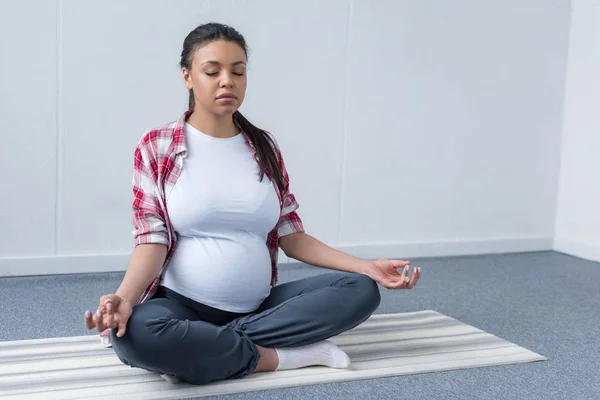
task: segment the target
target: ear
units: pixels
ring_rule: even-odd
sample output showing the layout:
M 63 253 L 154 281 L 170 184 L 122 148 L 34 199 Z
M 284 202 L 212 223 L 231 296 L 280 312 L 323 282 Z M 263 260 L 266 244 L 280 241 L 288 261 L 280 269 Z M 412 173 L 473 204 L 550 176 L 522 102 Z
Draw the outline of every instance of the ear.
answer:
M 190 71 L 186 68 L 182 68 L 182 75 L 184 82 L 184 84 L 188 90 L 191 89 L 192 89 L 192 77 Z

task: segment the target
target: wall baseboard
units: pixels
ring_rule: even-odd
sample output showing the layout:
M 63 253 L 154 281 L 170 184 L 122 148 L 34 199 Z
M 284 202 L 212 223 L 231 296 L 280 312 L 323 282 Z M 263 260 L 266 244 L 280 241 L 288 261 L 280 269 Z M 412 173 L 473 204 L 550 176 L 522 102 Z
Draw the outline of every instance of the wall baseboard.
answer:
M 131 253 L 124 253 L 122 254 L 101 254 L 69 255 L 55 256 L 57 255 L 30 257 L 18 257 L 0 258 L 0 277 L 17 276 L 68 274 L 110 272 L 120 272 L 125 271 Z
M 550 236 L 535 236 L 533 237 L 496 238 L 471 240 L 441 241 L 390 243 L 380 243 L 334 246 L 338 249 L 358 257 L 369 259 L 382 258 L 418 258 L 452 256 L 545 251 L 553 249 L 554 239 Z M 121 254 L 103 254 L 26 257 L 16 257 L 0 258 L 0 277 L 65 274 L 111 272 L 124 272 L 131 253 Z M 283 256 L 279 258 L 281 264 L 296 263 L 296 260 Z M 600 249 L 596 249 L 596 255 L 600 255 Z
M 549 236 L 534 236 L 530 237 L 498 238 L 445 241 L 432 241 L 391 243 L 351 244 L 335 246 L 337 249 L 360 258 L 370 259 L 385 258 L 407 259 L 452 256 L 480 255 L 489 254 L 516 253 L 542 251 L 552 251 L 553 238 Z M 290 258 L 289 262 L 294 263 L 299 261 Z
M 554 240 L 554 250 L 563 253 L 573 256 L 592 261 L 600 262 L 600 244 L 596 244 L 562 237 L 556 237 Z

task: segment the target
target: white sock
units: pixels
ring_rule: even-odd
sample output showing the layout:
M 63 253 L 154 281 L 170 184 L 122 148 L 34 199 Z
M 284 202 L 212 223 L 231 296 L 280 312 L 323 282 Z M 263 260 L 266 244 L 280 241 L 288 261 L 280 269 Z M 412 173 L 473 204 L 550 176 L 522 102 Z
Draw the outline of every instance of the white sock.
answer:
M 338 348 L 334 343 L 327 341 L 322 341 L 313 344 L 297 347 L 279 349 L 275 349 L 279 358 L 279 364 L 276 370 L 286 370 L 300 368 L 313 365 L 322 365 L 334 368 L 348 368 L 350 365 L 350 360 L 347 354 Z

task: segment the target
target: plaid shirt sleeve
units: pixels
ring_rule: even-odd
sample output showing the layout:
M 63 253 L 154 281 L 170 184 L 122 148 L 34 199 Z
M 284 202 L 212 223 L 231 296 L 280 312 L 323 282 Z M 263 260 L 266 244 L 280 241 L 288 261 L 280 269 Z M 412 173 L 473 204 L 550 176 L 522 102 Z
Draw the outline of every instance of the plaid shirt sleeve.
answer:
M 136 149 L 134 155 L 133 192 L 134 196 L 133 205 L 133 232 L 135 240 L 135 245 L 153 243 L 169 245 L 169 241 L 167 228 L 165 222 L 165 216 L 159 204 L 157 182 L 157 161 L 152 159 L 149 154 L 149 142 L 142 141 Z
M 284 180 L 284 190 L 281 194 L 282 200 L 282 210 L 280 219 L 278 225 L 278 237 L 280 238 L 286 235 L 304 232 L 303 222 L 297 212 L 299 205 L 293 193 L 290 192 L 290 182 L 288 173 L 280 151 L 277 147 L 276 150 Z

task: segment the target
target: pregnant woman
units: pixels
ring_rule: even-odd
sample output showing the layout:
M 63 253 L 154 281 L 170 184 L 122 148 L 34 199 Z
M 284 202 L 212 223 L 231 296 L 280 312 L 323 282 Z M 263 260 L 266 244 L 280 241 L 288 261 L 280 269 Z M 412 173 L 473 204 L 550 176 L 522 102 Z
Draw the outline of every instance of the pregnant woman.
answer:
M 110 345 L 123 363 L 159 373 L 170 382 L 184 381 L 195 384 L 242 377 L 253 372 L 291 369 L 314 365 L 345 369 L 351 364 L 348 356 L 327 339 L 352 328 L 365 321 L 379 305 L 380 295 L 377 283 L 388 289 L 412 289 L 420 278 L 420 268 L 411 269 L 407 261 L 381 259 L 374 261 L 359 259 L 334 249 L 305 233 L 280 150 L 272 135 L 254 126 L 238 110 L 244 100 L 247 82 L 247 47 L 242 35 L 227 25 L 212 23 L 196 27 L 184 40 L 180 63 L 184 83 L 189 92 L 189 109 L 177 120 L 147 132 L 140 141 L 134 153 L 133 212 L 135 247 L 122 283 L 115 293 L 101 296 L 97 312 L 85 312 L 84 323 L 88 329 L 97 329 L 106 345 Z M 336 271 L 277 285 L 277 256 L 279 247 L 288 256 L 311 265 Z

